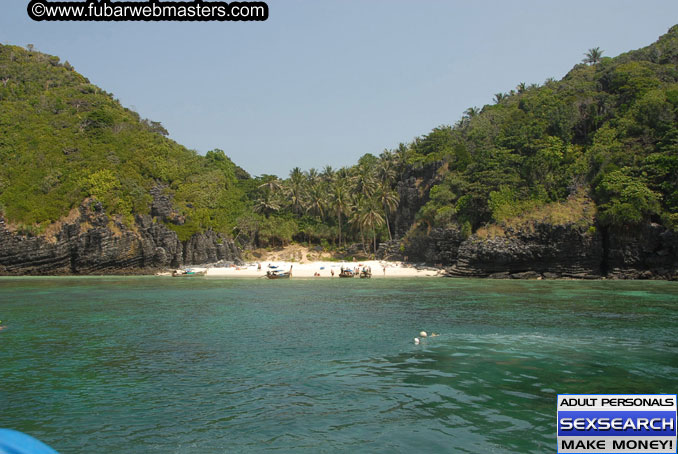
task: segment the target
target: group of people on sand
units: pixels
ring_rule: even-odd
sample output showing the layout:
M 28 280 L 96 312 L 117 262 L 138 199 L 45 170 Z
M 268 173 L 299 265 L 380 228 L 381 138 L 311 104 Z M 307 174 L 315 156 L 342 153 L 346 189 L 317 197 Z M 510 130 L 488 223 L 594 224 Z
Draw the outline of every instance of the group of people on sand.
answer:
M 355 274 L 357 275 L 360 271 L 360 266 L 361 268 L 362 264 L 358 264 L 360 265 L 356 266 L 353 268 L 341 266 L 340 270 L 342 271 L 340 272 L 344 272 L 344 270 L 350 270 Z M 371 267 L 366 266 L 362 268 L 365 271 L 369 270 L 370 274 L 371 272 Z

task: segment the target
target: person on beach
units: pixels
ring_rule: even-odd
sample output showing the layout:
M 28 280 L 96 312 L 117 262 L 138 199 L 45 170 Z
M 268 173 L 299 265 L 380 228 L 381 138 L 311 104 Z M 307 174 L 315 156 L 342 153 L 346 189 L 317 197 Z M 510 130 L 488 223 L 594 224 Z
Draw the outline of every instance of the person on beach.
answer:
M 335 274 L 332 268 L 331 271 L 331 277 L 334 277 L 334 273 Z
M 385 277 L 386 273 L 386 265 L 382 265 L 383 269 L 383 274 Z
M 260 271 L 261 271 L 261 263 L 256 264 L 258 265 L 257 270 Z

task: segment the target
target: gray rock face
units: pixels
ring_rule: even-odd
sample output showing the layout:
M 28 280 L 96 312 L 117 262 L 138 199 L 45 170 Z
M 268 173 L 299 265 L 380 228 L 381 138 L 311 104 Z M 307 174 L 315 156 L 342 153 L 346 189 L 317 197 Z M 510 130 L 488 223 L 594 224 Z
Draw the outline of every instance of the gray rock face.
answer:
M 387 242 L 380 243 L 377 251 L 376 258 L 380 260 L 396 260 L 400 261 L 403 260 L 403 253 L 401 250 L 401 241 L 399 240 L 395 239 Z
M 212 231 L 208 231 L 202 234 L 195 235 L 185 242 L 184 249 L 184 258 L 183 262 L 186 264 L 196 264 L 213 263 L 221 261 L 230 261 L 237 262 L 241 261 L 240 256 L 240 251 L 232 240 L 221 237 Z
M 464 239 L 458 229 L 449 229 L 435 228 L 426 234 L 422 233 L 410 236 L 407 241 L 403 244 L 403 251 L 402 255 L 409 261 L 416 262 L 421 262 L 438 265 L 451 265 L 457 262 L 458 250 Z
M 173 199 L 166 191 L 168 186 L 158 184 L 149 191 L 153 199 L 151 206 L 151 216 L 156 217 L 162 221 L 168 221 L 178 225 L 184 224 L 185 219 L 174 210 L 172 201 Z
M 356 255 L 361 256 L 365 254 L 365 246 L 361 243 L 354 243 L 352 244 L 347 246 L 346 249 L 345 254 L 348 256 L 354 256 Z
M 151 216 L 158 217 L 163 219 L 170 218 L 173 212 L 172 200 L 170 196 L 166 194 L 164 185 L 157 185 L 149 191 L 153 199 L 151 207 Z
M 623 279 L 669 279 L 678 280 L 678 234 L 665 228 L 658 224 L 651 223 L 635 229 L 610 229 L 604 232 L 606 256 L 603 265 L 604 270 L 610 278 Z
M 63 223 L 54 235 L 33 237 L 10 231 L 4 222 L 0 220 L 0 274 L 18 275 L 23 274 L 45 275 L 60 274 L 140 273 L 162 268 L 201 264 L 225 260 L 235 262 L 241 262 L 240 251 L 231 239 L 225 238 L 211 231 L 195 235 L 182 244 L 176 233 L 147 215 L 137 215 L 134 225 L 130 228 L 108 217 L 98 203 L 89 201 L 80 206 L 78 219 Z
M 505 236 L 482 239 L 473 235 L 458 246 L 456 263 L 447 269 L 449 275 L 458 276 L 533 278 L 549 273 L 548 277 L 597 278 L 601 277 L 601 264 L 603 260 L 603 241 L 598 233 L 589 233 L 573 226 L 557 226 L 538 224 L 533 231 L 528 232 L 508 230 Z
M 416 168 L 410 166 L 397 184 L 397 190 L 399 197 L 399 202 L 398 207 L 393 216 L 393 228 L 396 236 L 404 236 L 412 225 L 419 210 L 429 199 L 429 190 L 431 186 L 438 183 L 438 178 L 436 172 L 440 166 L 440 162 L 435 162 L 426 164 L 420 167 Z
M 505 278 L 570 278 L 589 279 L 605 277 L 615 279 L 678 279 L 678 234 L 652 223 L 641 227 L 624 229 L 589 228 L 572 225 L 562 226 L 538 224 L 528 231 L 507 230 L 505 235 L 484 239 L 474 235 L 465 240 L 457 229 L 433 229 L 429 232 L 410 236 L 398 246 L 385 242 L 380 253 L 384 259 L 401 247 L 410 262 L 421 262 L 445 266 L 449 276 Z M 393 258 L 400 258 L 396 253 Z

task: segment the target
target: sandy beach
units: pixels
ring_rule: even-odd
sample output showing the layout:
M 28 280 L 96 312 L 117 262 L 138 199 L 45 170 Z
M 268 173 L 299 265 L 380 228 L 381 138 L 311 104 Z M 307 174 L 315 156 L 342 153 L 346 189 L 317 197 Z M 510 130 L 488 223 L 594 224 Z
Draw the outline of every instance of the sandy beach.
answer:
M 342 266 L 346 268 L 356 268 L 371 267 L 372 278 L 398 278 L 421 277 L 433 277 L 442 275 L 442 270 L 424 269 L 418 269 L 411 265 L 400 262 L 372 260 L 368 261 L 350 262 L 318 261 L 302 263 L 278 261 L 253 262 L 242 266 L 222 268 L 216 267 L 189 267 L 195 271 L 206 271 L 206 277 L 249 277 L 256 278 L 265 276 L 268 270 L 281 270 L 286 272 L 292 268 L 292 278 L 338 278 Z

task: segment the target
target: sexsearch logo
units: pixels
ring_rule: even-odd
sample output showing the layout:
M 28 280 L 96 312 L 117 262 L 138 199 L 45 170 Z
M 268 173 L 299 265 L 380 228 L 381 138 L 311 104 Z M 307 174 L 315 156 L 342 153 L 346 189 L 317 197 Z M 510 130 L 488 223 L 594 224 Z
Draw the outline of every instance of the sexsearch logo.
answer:
M 636 454 L 647 453 L 678 453 L 678 447 L 676 442 L 677 406 L 677 395 L 585 395 L 563 394 L 557 396 L 557 429 L 558 453 L 632 453 Z

